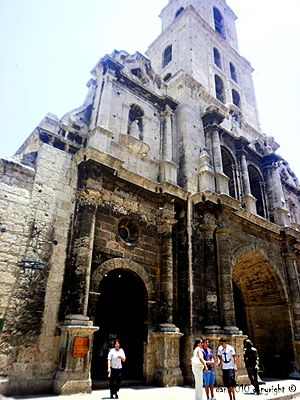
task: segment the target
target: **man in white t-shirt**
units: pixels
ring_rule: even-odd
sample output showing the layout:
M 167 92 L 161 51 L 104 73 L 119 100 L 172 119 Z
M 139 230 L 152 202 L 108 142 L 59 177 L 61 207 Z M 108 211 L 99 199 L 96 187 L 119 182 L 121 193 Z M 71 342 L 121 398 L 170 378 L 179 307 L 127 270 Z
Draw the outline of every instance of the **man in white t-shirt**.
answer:
M 237 367 L 237 358 L 236 353 L 234 349 L 231 345 L 227 344 L 225 338 L 221 338 L 219 341 L 218 356 L 219 361 L 218 362 L 218 366 L 222 368 L 223 380 L 224 386 L 227 387 L 230 400 L 235 400 L 236 375 Z
M 124 363 L 126 358 L 124 352 L 122 348 L 120 348 L 120 342 L 117 338 L 114 341 L 114 348 L 111 349 L 108 354 L 108 374 L 110 381 L 110 398 L 114 398 L 118 399 L 118 392 L 120 388 L 121 382 L 122 361 Z

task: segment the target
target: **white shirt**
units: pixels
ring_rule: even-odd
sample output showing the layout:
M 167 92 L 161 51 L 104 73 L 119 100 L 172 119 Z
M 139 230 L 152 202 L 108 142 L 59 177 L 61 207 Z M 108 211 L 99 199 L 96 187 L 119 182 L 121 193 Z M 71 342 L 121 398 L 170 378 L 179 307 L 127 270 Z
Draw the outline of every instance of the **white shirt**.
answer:
M 236 353 L 234 349 L 231 345 L 227 344 L 225 349 L 222 345 L 218 349 L 218 355 L 222 356 L 222 369 L 234 369 L 235 367 L 233 356 L 237 354 Z
M 117 357 L 121 357 L 125 359 L 125 354 L 122 348 L 121 347 L 118 351 L 114 348 L 113 348 L 109 351 L 107 359 L 111 361 L 111 368 L 117 369 L 121 369 L 122 367 L 122 363 L 120 359 Z

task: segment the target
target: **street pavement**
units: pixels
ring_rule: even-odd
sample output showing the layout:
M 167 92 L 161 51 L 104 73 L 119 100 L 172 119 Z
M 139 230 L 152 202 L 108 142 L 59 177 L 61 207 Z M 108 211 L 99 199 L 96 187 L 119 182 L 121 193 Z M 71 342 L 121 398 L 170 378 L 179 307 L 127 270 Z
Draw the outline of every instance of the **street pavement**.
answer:
M 164 388 L 142 386 L 122 387 L 119 392 L 119 400 L 194 400 L 195 396 L 194 388 L 189 386 Z M 300 380 L 271 380 L 260 386 L 261 393 L 259 397 L 260 400 L 273 400 L 300 399 Z M 109 389 L 98 389 L 89 394 L 60 395 L 58 400 L 102 400 L 109 399 L 110 394 Z M 249 385 L 239 385 L 236 389 L 236 400 L 255 400 L 258 396 L 253 393 L 253 386 Z M 54 400 L 59 396 L 53 395 L 9 396 L 0 395 L 1 400 L 25 399 L 44 400 Z M 215 396 L 216 400 L 230 400 L 227 391 L 222 387 L 215 387 Z M 203 400 L 207 399 L 203 390 Z

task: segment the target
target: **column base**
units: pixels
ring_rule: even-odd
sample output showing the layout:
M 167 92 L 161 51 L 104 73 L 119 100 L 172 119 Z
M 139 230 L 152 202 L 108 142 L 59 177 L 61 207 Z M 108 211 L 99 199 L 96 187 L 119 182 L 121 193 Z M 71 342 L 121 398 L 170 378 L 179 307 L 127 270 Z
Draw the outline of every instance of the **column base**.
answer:
M 251 212 L 253 214 L 257 214 L 256 203 L 256 198 L 250 194 L 248 195 L 244 195 L 242 199 L 242 201 L 245 205 L 247 211 Z
M 80 375 L 82 374 L 77 374 L 72 371 L 65 371 L 61 372 L 57 372 L 53 387 L 53 393 L 62 395 L 66 395 L 80 393 L 92 393 L 92 382 L 90 378 L 87 379 Z
M 155 354 L 154 366 L 152 383 L 159 386 L 166 387 L 181 385 L 183 384 L 183 378 L 181 370 L 179 367 L 180 360 L 179 359 L 179 341 L 183 334 L 181 334 L 174 324 L 160 324 L 158 328 L 158 332 L 152 332 L 153 347 Z
M 166 161 L 162 161 L 160 165 L 160 182 L 162 183 L 166 182 L 177 185 L 177 168 L 178 168 L 176 164 L 172 162 L 165 160 Z
M 92 353 L 93 335 L 99 328 L 92 325 L 92 321 L 89 321 L 89 318 L 83 315 L 68 315 L 65 319 L 64 324 L 60 328 L 61 332 L 60 355 L 59 365 L 55 377 L 53 385 L 53 393 L 59 394 L 91 393 L 92 385 L 90 374 L 90 370 Z

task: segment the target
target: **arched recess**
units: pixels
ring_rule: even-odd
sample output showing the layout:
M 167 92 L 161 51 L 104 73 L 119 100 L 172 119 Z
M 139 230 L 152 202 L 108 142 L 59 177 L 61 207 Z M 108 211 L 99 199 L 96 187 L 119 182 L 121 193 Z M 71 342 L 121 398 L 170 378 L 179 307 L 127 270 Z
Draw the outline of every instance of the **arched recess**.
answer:
M 233 261 L 233 274 L 232 274 L 234 294 L 234 300 L 236 316 L 236 324 L 254 343 L 258 350 L 261 361 L 264 368 L 264 375 L 271 377 L 286 377 L 290 371 L 291 362 L 294 360 L 294 356 L 292 340 L 293 336 L 291 313 L 289 306 L 288 298 L 282 281 L 278 273 L 275 268 L 268 259 L 267 254 L 262 251 L 248 246 L 239 250 L 236 254 Z
M 234 198 L 239 199 L 239 193 L 238 186 L 237 182 L 238 182 L 236 174 L 236 170 L 234 160 L 232 156 L 229 151 L 225 148 L 221 147 L 222 160 L 223 170 L 224 174 L 229 178 L 228 184 L 229 190 L 229 195 Z
M 256 204 L 257 214 L 263 217 L 264 218 L 268 218 L 268 214 L 266 205 L 266 201 L 263 178 L 257 168 L 252 165 L 248 165 L 248 170 L 250 183 L 251 193 L 256 199 Z
M 114 339 L 119 338 L 126 353 L 127 359 L 124 365 L 123 374 L 124 378 L 134 380 L 143 380 L 145 346 L 147 341 L 149 319 L 148 315 L 153 313 L 148 307 L 153 307 L 155 294 L 153 285 L 148 275 L 142 266 L 137 263 L 127 259 L 113 259 L 105 262 L 98 267 L 92 275 L 91 280 L 88 314 L 90 318 L 94 320 L 94 324 L 99 327 L 99 331 L 95 333 L 93 348 L 93 355 L 91 372 L 94 381 L 107 379 L 107 355 Z

